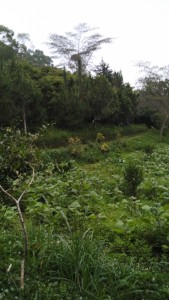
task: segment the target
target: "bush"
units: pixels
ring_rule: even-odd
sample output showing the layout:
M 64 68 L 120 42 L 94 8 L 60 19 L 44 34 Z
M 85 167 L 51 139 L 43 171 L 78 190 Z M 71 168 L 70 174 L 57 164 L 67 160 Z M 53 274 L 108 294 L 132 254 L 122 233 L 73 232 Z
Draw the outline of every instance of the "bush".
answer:
M 136 165 L 135 162 L 129 162 L 125 167 L 124 171 L 123 188 L 124 193 L 129 196 L 136 196 L 138 187 L 143 180 L 143 172 L 140 166 Z
M 45 166 L 46 166 L 51 163 L 58 163 L 70 161 L 71 157 L 69 153 L 68 148 L 58 148 L 60 149 L 55 149 L 45 150 L 41 151 L 39 157 L 40 155 L 40 159 Z
M 36 142 L 36 144 L 38 147 L 45 148 L 55 148 L 63 146 L 66 146 L 68 143 L 68 138 L 69 138 L 71 134 L 68 131 L 59 129 L 52 127 L 48 127 L 44 132 L 42 132 L 41 136 L 40 134 Z
M 105 140 L 105 136 L 101 133 L 97 133 L 96 140 L 96 142 L 101 142 Z
M 37 165 L 38 163 L 36 153 L 37 155 L 36 147 L 34 146 L 34 142 L 38 135 L 32 135 L 30 134 L 24 135 L 19 131 L 12 130 L 11 128 L 7 128 L 0 132 L 0 171 L 1 169 L 0 177 L 0 181 L 3 187 L 7 189 L 12 185 L 13 180 L 22 179 L 28 175 L 32 172 L 31 165 Z
M 147 155 L 151 155 L 153 153 L 154 149 L 154 145 L 150 144 L 146 144 L 143 149 L 144 151 Z

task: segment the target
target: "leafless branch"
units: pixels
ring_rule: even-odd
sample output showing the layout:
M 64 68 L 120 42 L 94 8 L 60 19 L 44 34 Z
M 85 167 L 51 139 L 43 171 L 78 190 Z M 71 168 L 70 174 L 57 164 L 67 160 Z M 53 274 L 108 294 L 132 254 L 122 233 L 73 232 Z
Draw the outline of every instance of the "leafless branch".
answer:
M 35 173 L 34 169 L 31 165 L 32 171 L 32 175 L 30 180 L 27 186 L 23 192 L 21 194 L 17 200 L 15 197 L 14 197 L 0 185 L 0 190 L 15 202 L 21 225 L 22 230 L 22 234 L 24 242 L 24 251 L 23 258 L 21 262 L 21 288 L 25 287 L 24 286 L 24 280 L 25 266 L 25 262 L 27 258 L 28 252 L 28 236 L 25 222 L 23 216 L 20 206 L 20 202 L 26 192 L 30 186 L 33 182 L 34 181 Z

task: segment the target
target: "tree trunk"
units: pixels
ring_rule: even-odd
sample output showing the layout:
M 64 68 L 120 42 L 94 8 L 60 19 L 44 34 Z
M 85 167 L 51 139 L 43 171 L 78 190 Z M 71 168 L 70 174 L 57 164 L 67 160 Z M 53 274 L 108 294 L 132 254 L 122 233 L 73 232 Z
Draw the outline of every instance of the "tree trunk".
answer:
M 80 55 L 78 57 L 78 82 L 79 90 L 79 94 L 81 94 L 81 89 L 82 75 L 82 61 Z
M 166 115 L 160 130 L 160 139 L 162 137 L 164 128 L 165 128 L 166 123 L 169 116 L 169 114 Z
M 68 86 L 67 81 L 67 79 L 66 68 L 64 66 L 63 74 L 64 82 L 64 86 L 67 91 Z
M 23 105 L 22 109 L 23 119 L 24 133 L 27 134 L 27 128 L 26 115 L 25 101 L 23 99 Z

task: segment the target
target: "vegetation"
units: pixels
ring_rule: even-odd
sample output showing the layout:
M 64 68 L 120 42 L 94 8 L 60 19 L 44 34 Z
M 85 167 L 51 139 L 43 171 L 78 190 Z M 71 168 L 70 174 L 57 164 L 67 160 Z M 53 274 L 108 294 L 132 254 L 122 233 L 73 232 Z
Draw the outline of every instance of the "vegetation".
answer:
M 160 128 L 160 135 L 162 136 L 165 129 L 168 125 L 169 111 L 169 87 L 168 70 L 168 66 L 162 67 L 160 68 L 156 66 L 151 67 L 150 63 L 145 64 L 144 62 L 139 65 L 141 69 L 145 74 L 143 78 L 140 78 L 139 82 L 141 86 L 140 95 L 140 99 L 138 107 L 138 115 L 140 115 L 144 118 L 147 118 L 147 121 L 149 121 L 149 124 L 152 124 L 156 126 L 156 128 Z
M 55 34 L 50 35 L 49 46 L 53 48 L 61 58 L 68 58 L 68 64 L 74 65 L 74 69 L 70 68 L 67 71 L 64 66 L 62 68 L 54 67 L 50 58 L 37 49 L 34 51 L 26 47 L 26 42 L 29 37 L 25 34 L 20 34 L 15 37 L 14 32 L 6 27 L 0 25 L 0 55 L 1 59 L 0 96 L 0 127 L 16 127 L 24 130 L 24 132 L 35 132 L 37 128 L 49 123 L 63 128 L 73 128 L 94 122 L 98 122 L 116 124 L 128 124 L 134 121 L 137 96 L 129 84 L 125 84 L 121 73 L 112 71 L 109 66 L 102 61 L 100 66 L 95 67 L 95 75 L 91 75 L 87 68 L 89 60 L 94 52 L 100 48 L 103 44 L 112 42 L 110 38 L 104 38 L 98 33 L 89 34 L 92 30 L 85 24 L 80 24 L 75 29 L 75 33 L 67 33 L 66 37 Z M 104 65 L 106 65 L 106 73 L 104 70 Z
M 91 74 L 87 68 L 87 60 L 93 52 L 110 39 L 102 39 L 99 34 L 88 36 L 84 39 L 85 45 L 76 49 L 76 44 L 89 30 L 87 24 L 76 27 L 77 33 L 69 33 L 65 36 L 52 35 L 51 39 L 62 40 L 61 48 L 58 54 L 69 54 L 76 66 L 75 71 L 54 67 L 51 58 L 38 49 L 34 51 L 26 46 L 30 40 L 28 34 L 19 34 L 16 38 L 13 31 L 4 26 L 0 26 L 0 177 L 0 219 L 1 223 L 0 242 L 0 299 L 5 300 L 21 299 L 78 300 L 169 300 L 169 193 L 168 180 L 169 176 L 168 102 L 168 77 L 157 76 L 162 70 L 153 69 L 142 80 L 138 90 L 134 90 L 128 83 L 124 83 L 122 73 L 113 71 L 103 60 L 94 69 L 95 75 Z M 72 53 L 68 43 L 71 39 L 73 44 Z
M 80 90 L 81 88 L 82 75 L 86 69 L 93 54 L 96 50 L 100 49 L 102 44 L 111 43 L 112 39 L 110 38 L 103 38 L 101 34 L 95 32 L 89 35 L 90 31 L 95 31 L 95 28 L 91 28 L 85 23 L 81 23 L 74 28 L 74 32 L 68 32 L 63 36 L 56 34 L 50 34 L 49 38 L 49 42 L 48 44 L 53 51 L 56 57 L 61 56 L 62 60 L 65 59 L 64 66 L 66 62 L 66 66 L 67 64 L 70 69 L 75 69 L 78 75 L 78 84 Z
M 0 295 L 2 299 L 57 299 L 112 299 L 156 299 L 168 299 L 169 294 L 168 285 L 168 253 L 169 249 L 168 240 L 168 161 L 168 148 L 169 141 L 167 137 L 161 141 L 157 130 L 136 125 L 126 128 L 113 129 L 107 127 L 91 128 L 87 136 L 82 130 L 78 132 L 72 131 L 67 132 L 67 137 L 63 134 L 64 130 L 56 131 L 61 145 L 57 144 L 57 149 L 44 148 L 43 137 L 45 142 L 45 131 L 35 136 L 26 135 L 27 142 L 30 146 L 25 147 L 25 135 L 9 130 L 1 132 L 1 163 L 8 175 L 5 188 L 1 187 L 1 205 L 0 209 L 1 227 L 0 241 L 1 249 Z M 20 229 L 16 206 L 18 200 L 27 232 L 27 242 L 24 278 L 20 276 L 20 264 L 23 260 L 24 250 L 23 245 L 24 241 Z M 26 170 L 21 159 L 23 151 L 26 158 Z M 33 166 L 35 173 L 35 178 L 31 177 L 31 170 L 27 166 Z M 35 145 L 40 138 L 43 148 Z M 11 164 L 14 155 L 15 148 L 15 164 Z M 4 155 L 8 149 L 8 158 Z M 102 146 L 108 149 L 103 151 Z M 11 169 L 5 168 L 10 165 Z

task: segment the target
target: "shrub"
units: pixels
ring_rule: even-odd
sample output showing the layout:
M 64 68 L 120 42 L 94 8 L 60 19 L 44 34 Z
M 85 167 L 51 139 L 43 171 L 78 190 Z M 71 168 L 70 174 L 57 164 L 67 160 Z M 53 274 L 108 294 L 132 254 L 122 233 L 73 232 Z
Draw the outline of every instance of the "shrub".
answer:
M 96 142 L 100 142 L 99 143 L 105 140 L 105 136 L 101 133 L 97 133 L 96 140 Z
M 40 159 L 45 166 L 48 166 L 48 164 L 53 163 L 58 163 L 70 161 L 71 157 L 67 148 L 62 148 L 64 147 L 57 149 L 53 149 L 42 151 L 41 151 L 39 156 L 40 158 Z
M 70 137 L 68 140 L 69 148 L 69 152 L 70 156 L 72 156 L 74 158 L 80 158 L 82 153 L 84 152 L 85 148 L 82 144 L 81 139 L 79 137 L 75 136 L 76 137 Z
M 34 135 L 28 134 L 24 135 L 19 131 L 13 130 L 10 128 L 8 128 L 0 131 L 0 171 L 1 169 L 0 176 L 0 182 L 4 188 L 9 188 L 12 184 L 13 180 L 22 179 L 28 175 L 32 172 L 31 165 L 38 165 L 37 156 L 37 150 L 34 144 L 35 139 L 37 138 L 38 134 Z
M 108 152 L 110 149 L 108 144 L 107 143 L 103 143 L 102 145 L 101 143 L 100 150 L 103 152 Z
M 150 144 L 148 144 L 144 145 L 144 149 L 143 147 L 144 152 L 148 155 L 151 155 L 153 153 L 154 149 L 154 145 Z
M 81 144 L 81 141 L 79 137 L 71 137 L 69 138 L 68 139 L 68 144 L 73 145 Z
M 99 162 L 102 158 L 102 154 L 100 150 L 94 145 L 92 146 L 87 146 L 85 150 L 85 152 L 84 150 L 78 158 L 78 161 L 83 163 L 92 164 Z
M 55 163 L 54 170 L 52 171 L 55 171 L 59 173 L 64 173 L 69 171 L 73 169 L 74 167 L 74 160 L 72 160 L 65 162 Z
M 42 132 L 38 137 L 38 138 L 36 141 L 36 145 L 41 148 L 55 148 L 65 146 L 67 145 L 68 138 L 70 137 L 70 133 L 68 131 L 59 129 L 57 128 L 51 127 L 47 127 Z
M 136 196 L 137 191 L 138 187 L 143 180 L 143 172 L 140 166 L 136 165 L 135 162 L 129 162 L 125 167 L 124 171 L 123 188 L 124 193 L 129 196 Z

